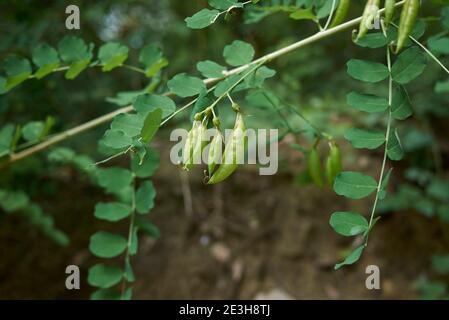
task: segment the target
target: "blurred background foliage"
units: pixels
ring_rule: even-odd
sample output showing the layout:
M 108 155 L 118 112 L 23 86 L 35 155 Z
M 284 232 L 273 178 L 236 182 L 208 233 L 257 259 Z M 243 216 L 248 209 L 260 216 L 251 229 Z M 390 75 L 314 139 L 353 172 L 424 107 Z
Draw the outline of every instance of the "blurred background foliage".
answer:
M 81 13 L 81 29 L 70 31 L 65 28 L 67 0 L 0 0 L 0 62 L 13 53 L 30 58 L 30 52 L 39 43 L 46 42 L 54 46 L 67 34 L 75 35 L 95 44 L 97 49 L 105 41 L 117 41 L 131 48 L 127 64 L 138 65 L 139 50 L 148 43 L 160 44 L 170 64 L 163 74 L 157 92 L 165 92 L 164 82 L 179 72 L 196 73 L 195 66 L 198 61 L 209 59 L 221 63 L 223 47 L 236 39 L 247 41 L 256 49 L 257 57 L 312 34 L 318 30 L 313 22 L 289 19 L 289 10 L 295 1 L 265 1 L 266 10 L 256 11 L 235 11 L 228 22 L 221 21 L 202 31 L 189 30 L 183 20 L 206 6 L 206 1 L 153 0 L 105 1 L 70 1 L 79 6 Z M 399 129 L 402 136 L 406 157 L 395 170 L 396 183 L 390 195 L 382 204 L 382 212 L 388 213 L 396 210 L 413 209 L 430 218 L 439 219 L 449 238 L 449 181 L 447 174 L 449 164 L 448 123 L 449 111 L 448 76 L 435 63 L 430 62 L 425 74 L 408 86 L 415 116 L 401 124 Z M 267 81 L 267 87 L 295 107 L 315 126 L 339 139 L 350 124 L 374 126 L 385 120 L 375 115 L 362 114 L 350 109 L 346 102 L 346 94 L 362 85 L 346 75 L 346 62 L 353 57 L 376 61 L 384 60 L 384 49 L 373 50 L 354 46 L 348 31 L 333 36 L 282 57 L 268 65 L 278 72 L 275 77 Z M 24 124 L 30 121 L 43 120 L 50 115 L 56 120 L 52 133 L 63 131 L 118 108 L 105 99 L 117 96 L 119 92 L 140 90 L 151 82 L 143 75 L 121 68 L 106 74 L 95 68 L 89 68 L 73 81 L 65 80 L 62 73 L 57 73 L 40 80 L 27 81 L 7 94 L 0 96 L 0 128 L 9 123 Z M 0 189 L 17 191 L 22 190 L 32 199 L 50 198 L 55 203 L 66 199 L 52 199 L 60 185 L 53 180 L 55 167 L 46 162 L 45 153 L 41 153 L 0 171 Z M 446 36 L 449 32 L 448 17 L 441 19 L 441 8 L 426 0 L 420 14 L 427 27 L 421 41 L 432 48 L 432 41 Z M 106 129 L 104 125 L 63 143 L 80 153 L 97 159 L 96 143 Z M 242 106 L 246 104 L 252 126 L 283 127 L 282 118 L 273 117 L 274 111 L 241 98 Z M 421 279 L 420 286 L 424 296 L 434 298 L 447 296 L 444 282 L 431 282 Z M 169 129 L 179 125 L 188 126 L 189 111 L 171 121 L 157 141 L 167 145 Z M 437 271 L 449 272 L 449 262 L 438 256 L 432 261 Z M 448 48 L 435 46 L 434 51 L 445 65 L 449 65 Z M 363 10 L 363 1 L 355 1 L 351 8 L 350 17 L 357 17 Z M 345 147 L 345 163 L 350 166 L 356 163 L 358 156 Z M 300 130 L 310 129 L 302 119 L 294 116 L 289 121 Z M 385 93 L 386 88 L 369 86 L 371 93 Z M 63 245 L 69 240 L 60 234 L 56 241 Z M 6 215 L 0 214 L 1 224 L 7 223 Z M 374 152 L 369 157 L 380 158 L 382 154 Z M 304 147 L 313 142 L 309 140 Z

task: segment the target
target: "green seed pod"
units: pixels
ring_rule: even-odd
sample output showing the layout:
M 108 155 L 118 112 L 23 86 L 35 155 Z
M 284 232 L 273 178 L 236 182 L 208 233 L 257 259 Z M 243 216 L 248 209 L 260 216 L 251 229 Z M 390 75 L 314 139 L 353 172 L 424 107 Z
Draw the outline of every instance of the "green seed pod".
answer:
M 328 156 L 326 160 L 326 174 L 328 181 L 329 185 L 332 186 L 334 182 L 335 177 L 340 173 L 342 169 L 342 165 L 340 149 L 339 148 L 336 144 L 332 143 L 330 146 L 330 151 Z
M 198 132 L 197 133 L 192 155 L 192 160 L 193 164 L 201 164 L 202 160 L 202 155 L 205 145 L 206 147 L 207 141 L 206 137 L 207 125 L 207 118 L 205 118 L 201 123 L 198 128 Z
M 219 163 L 222 156 L 223 137 L 221 132 L 217 129 L 216 128 L 216 132 L 210 144 L 209 152 L 208 157 L 208 168 L 209 176 L 211 176 L 217 164 Z
M 232 103 L 232 104 L 231 106 L 234 111 L 238 113 L 240 112 L 240 106 L 236 103 Z
M 228 177 L 237 169 L 239 160 L 244 159 L 244 155 L 246 146 L 246 136 L 245 138 L 246 128 L 241 113 L 237 113 L 234 129 L 231 135 L 229 136 L 222 159 L 222 162 L 218 168 L 206 184 L 215 184 L 220 182 L 224 180 Z
M 384 6 L 385 10 L 384 15 L 385 28 L 388 29 L 389 25 L 393 18 L 395 10 L 395 6 L 396 2 L 395 0 L 385 0 L 385 4 Z
M 330 26 L 330 28 L 332 28 L 340 24 L 346 19 L 349 8 L 350 2 L 350 0 L 340 0 L 339 5 L 335 13 L 335 15 Z
M 362 19 L 360 23 L 359 30 L 356 41 L 362 38 L 369 30 L 368 24 L 372 24 L 372 23 L 375 18 L 375 15 L 373 15 L 373 8 L 379 8 L 380 4 L 380 0 L 368 0 L 366 3 L 363 14 Z
M 192 129 L 189 131 L 185 146 L 184 145 L 183 156 L 183 165 L 184 163 L 183 169 L 188 171 L 189 170 L 193 167 L 193 155 L 197 139 L 198 139 L 199 129 L 201 126 L 201 122 L 199 121 L 194 121 L 193 124 Z
M 312 180 L 318 187 L 322 188 L 323 186 L 323 181 L 321 173 L 321 165 L 319 155 L 317 149 L 314 147 L 309 153 L 307 159 L 308 173 Z
M 399 26 L 397 43 L 396 52 L 397 53 L 402 49 L 408 39 L 408 38 L 411 33 L 416 22 L 420 5 L 420 0 L 406 0 L 402 8 Z

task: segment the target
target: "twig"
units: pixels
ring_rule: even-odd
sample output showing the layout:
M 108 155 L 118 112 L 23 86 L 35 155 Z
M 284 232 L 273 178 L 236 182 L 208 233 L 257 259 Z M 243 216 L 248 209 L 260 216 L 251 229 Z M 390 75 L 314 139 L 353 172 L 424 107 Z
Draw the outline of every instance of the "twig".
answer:
M 26 157 L 48 148 L 66 139 L 87 131 L 111 120 L 118 114 L 128 113 L 134 110 L 132 106 L 126 106 L 110 113 L 104 115 L 61 133 L 56 135 L 53 137 L 34 146 L 20 152 L 11 154 L 8 160 L 0 164 L 0 169 L 8 165 Z M 248 64 L 236 68 L 224 73 L 224 77 L 220 78 L 209 78 L 204 80 L 205 85 L 209 85 L 215 83 L 225 78 L 243 71 L 255 64 L 265 61 L 270 61 L 291 52 L 332 35 L 355 26 L 360 23 L 362 17 L 358 17 L 327 30 L 319 32 L 307 38 L 303 39 L 285 47 L 263 56 Z M 396 7 L 403 5 L 404 1 L 396 3 Z M 168 92 L 163 95 L 172 96 L 173 93 Z M 378 11 L 383 12 L 384 8 Z

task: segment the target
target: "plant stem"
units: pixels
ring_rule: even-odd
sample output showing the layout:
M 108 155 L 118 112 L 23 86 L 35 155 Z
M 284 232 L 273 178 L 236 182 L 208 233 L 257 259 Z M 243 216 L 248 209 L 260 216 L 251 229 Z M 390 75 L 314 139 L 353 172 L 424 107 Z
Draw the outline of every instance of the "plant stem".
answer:
M 163 121 L 161 122 L 160 126 L 162 126 L 178 114 L 180 113 L 191 106 L 192 105 L 200 98 L 198 97 L 197 97 L 182 107 L 177 110 L 169 116 Z M 208 93 L 215 89 L 215 85 L 207 90 Z
M 41 151 L 69 138 L 94 128 L 113 119 L 117 114 L 128 113 L 134 110 L 132 106 L 127 106 L 104 115 L 56 135 L 49 139 L 20 152 L 11 154 L 7 160 L 0 164 L 0 169 L 7 166 L 12 163 Z M 250 63 L 226 72 L 222 78 L 210 78 L 203 80 L 206 85 L 212 84 L 232 75 L 237 74 L 254 65 L 262 61 L 267 62 L 303 47 L 355 26 L 360 23 L 362 17 L 358 17 L 327 30 L 319 32 L 309 37 L 296 42 L 259 58 Z M 400 6 L 404 4 L 404 0 L 396 4 L 396 6 Z M 163 95 L 169 96 L 173 96 L 171 92 L 167 92 Z M 385 11 L 382 8 L 380 12 Z
M 323 31 L 327 30 L 327 29 L 329 26 L 332 19 L 335 7 L 336 1 L 337 0 L 333 0 L 332 4 L 331 11 L 328 18 L 324 28 Z
M 136 206 L 136 189 L 135 191 L 136 185 L 136 177 L 133 173 L 133 178 L 132 182 L 133 190 L 131 204 L 132 211 L 131 212 L 130 223 L 129 227 L 127 245 L 125 257 L 125 266 L 121 289 L 121 296 L 123 300 L 126 291 L 127 279 L 125 278 L 126 266 L 128 260 L 129 262 L 130 256 L 130 249 L 132 244 L 132 240 L 134 231 L 134 225 Z M 130 158 L 131 161 L 130 164 L 131 165 L 133 160 L 133 156 L 131 153 Z
M 127 154 L 131 149 L 132 151 L 132 146 L 131 146 L 126 149 L 105 159 L 92 164 L 91 165 L 91 166 L 95 166 L 109 162 L 109 161 L 118 157 L 122 155 L 123 155 Z
M 381 191 L 383 179 L 385 171 L 386 163 L 387 159 L 388 147 L 392 118 L 392 110 L 391 112 L 392 105 L 392 101 L 393 81 L 391 73 L 391 57 L 390 46 L 387 46 L 387 65 L 389 72 L 389 79 L 388 102 L 388 118 L 386 132 L 384 152 L 383 159 L 381 167 L 380 175 L 377 187 L 376 192 L 375 198 L 371 213 L 368 227 L 368 231 L 365 238 L 365 247 L 368 243 L 369 233 L 372 227 L 377 206 L 379 200 L 379 196 Z
M 126 69 L 132 70 L 139 73 L 146 74 L 145 70 L 142 69 L 131 65 L 123 64 L 122 67 L 124 68 L 128 68 Z

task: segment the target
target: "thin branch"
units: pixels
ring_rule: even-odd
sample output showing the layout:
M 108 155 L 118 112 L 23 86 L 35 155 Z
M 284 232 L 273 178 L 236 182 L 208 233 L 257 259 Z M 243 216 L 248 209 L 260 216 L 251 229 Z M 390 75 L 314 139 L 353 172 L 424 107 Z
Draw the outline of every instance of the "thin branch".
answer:
M 129 262 L 131 254 L 130 251 L 132 244 L 133 235 L 134 231 L 134 226 L 136 211 L 136 178 L 133 174 L 132 186 L 133 188 L 132 192 L 131 205 L 132 210 L 130 218 L 130 222 L 129 226 L 127 242 L 125 257 L 125 271 L 123 272 L 126 272 L 127 263 Z M 128 279 L 124 276 L 123 277 L 121 288 L 121 299 L 124 299 L 126 291 Z M 131 153 L 130 157 L 130 161 L 132 165 L 133 158 L 133 155 Z
M 145 70 L 141 69 L 141 68 L 126 64 L 124 64 L 120 67 L 126 68 L 133 71 L 144 74 L 146 74 Z
M 369 233 L 373 225 L 375 213 L 376 213 L 377 205 L 379 200 L 383 182 L 386 164 L 388 151 L 388 147 L 391 128 L 392 120 L 392 110 L 393 88 L 393 80 L 391 72 L 392 72 L 391 53 L 390 47 L 391 46 L 387 45 L 387 65 L 389 73 L 388 98 L 388 116 L 386 132 L 385 137 L 385 141 L 384 152 L 378 184 L 376 189 L 376 193 L 370 217 L 369 223 L 365 240 L 365 247 L 368 243 Z M 386 36 L 384 28 L 383 27 L 383 31 Z
M 323 31 L 327 30 L 327 29 L 329 26 L 333 16 L 336 2 L 336 0 L 333 0 L 332 4 L 331 11 L 328 18 L 324 28 Z
M 105 159 L 92 164 L 89 166 L 98 166 L 98 165 L 106 163 L 118 157 L 127 154 L 131 149 L 132 151 L 132 146 L 131 146 L 126 149 L 125 150 L 111 156 Z
M 309 37 L 296 42 L 259 58 L 248 64 L 236 68 L 224 73 L 224 77 L 220 78 L 209 78 L 204 80 L 204 84 L 208 85 L 216 83 L 222 79 L 241 72 L 258 63 L 267 61 L 268 62 L 286 54 L 330 36 L 360 24 L 362 17 L 358 17 L 327 30 L 319 32 Z M 128 113 L 134 110 L 132 106 L 127 106 L 104 115 L 61 133 L 56 135 L 51 138 L 36 145 L 20 152 L 11 154 L 8 160 L 0 164 L 0 169 L 8 165 L 52 146 L 64 140 L 89 130 L 112 120 L 117 114 Z M 406 1 L 401 1 L 396 4 L 396 6 L 401 6 Z M 173 96 L 173 94 L 168 92 L 163 95 L 169 96 Z M 380 13 L 384 11 L 384 9 L 380 9 Z

